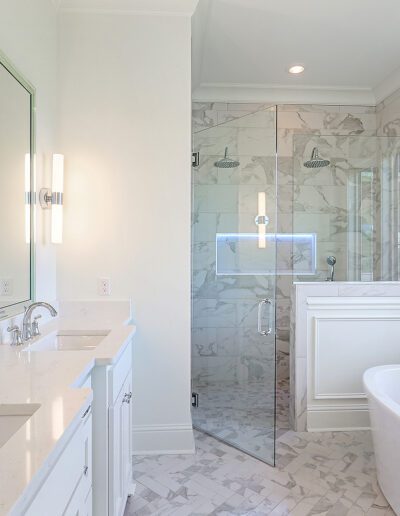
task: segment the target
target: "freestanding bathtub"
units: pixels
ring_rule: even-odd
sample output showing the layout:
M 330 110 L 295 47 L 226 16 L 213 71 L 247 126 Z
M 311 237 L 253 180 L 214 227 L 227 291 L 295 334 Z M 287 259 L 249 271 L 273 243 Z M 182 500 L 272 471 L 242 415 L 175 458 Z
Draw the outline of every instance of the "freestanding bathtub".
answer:
M 378 481 L 382 491 L 396 514 L 400 514 L 400 486 L 399 482 L 400 474 L 400 365 L 388 365 L 375 367 L 367 370 L 363 377 L 364 386 L 368 399 L 371 426 L 377 469 Z

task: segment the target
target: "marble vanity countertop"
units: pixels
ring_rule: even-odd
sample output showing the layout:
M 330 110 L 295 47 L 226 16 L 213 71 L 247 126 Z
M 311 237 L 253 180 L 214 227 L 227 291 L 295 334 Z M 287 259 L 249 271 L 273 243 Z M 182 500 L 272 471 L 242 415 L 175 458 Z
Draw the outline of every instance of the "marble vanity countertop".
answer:
M 29 419 L 12 436 L 0 449 L 0 515 L 8 514 L 16 502 L 25 495 L 26 488 L 39 482 L 56 460 L 58 450 L 74 428 L 85 409 L 92 400 L 92 389 L 74 387 L 85 379 L 95 365 L 105 365 L 114 363 L 126 347 L 136 330 L 135 326 L 126 324 L 126 320 L 121 319 L 119 323 L 114 320 L 111 325 L 104 324 L 104 319 L 99 319 L 97 326 L 93 319 L 89 326 L 82 326 L 83 321 L 76 321 L 70 317 L 63 319 L 62 315 L 58 318 L 41 327 L 42 335 L 31 341 L 28 345 L 13 347 L 7 344 L 0 345 L 0 410 L 6 405 L 35 404 L 40 406 Z M 24 351 L 33 343 L 57 330 L 105 330 L 110 331 L 95 349 L 82 351 Z

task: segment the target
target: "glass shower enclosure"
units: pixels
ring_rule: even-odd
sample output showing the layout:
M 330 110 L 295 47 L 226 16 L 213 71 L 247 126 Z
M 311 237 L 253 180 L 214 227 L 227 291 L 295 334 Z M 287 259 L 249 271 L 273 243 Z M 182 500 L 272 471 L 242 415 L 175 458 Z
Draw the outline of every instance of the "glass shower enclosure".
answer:
M 283 249 L 292 245 L 291 239 L 277 233 L 276 107 L 273 107 L 224 122 L 193 134 L 194 163 L 192 169 L 192 189 L 193 195 L 192 226 L 192 414 L 194 427 L 273 465 L 275 461 L 275 296 L 277 265 L 277 241 Z

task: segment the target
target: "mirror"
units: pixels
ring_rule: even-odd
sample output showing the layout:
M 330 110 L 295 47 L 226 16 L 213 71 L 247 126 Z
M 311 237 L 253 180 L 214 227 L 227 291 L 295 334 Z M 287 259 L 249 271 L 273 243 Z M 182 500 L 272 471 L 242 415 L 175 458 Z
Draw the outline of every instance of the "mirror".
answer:
M 22 311 L 23 305 L 32 300 L 33 284 L 33 198 L 33 165 L 34 145 L 33 122 L 34 89 L 12 66 L 4 57 L 0 55 L 0 240 L 1 244 L 0 263 L 0 318 Z

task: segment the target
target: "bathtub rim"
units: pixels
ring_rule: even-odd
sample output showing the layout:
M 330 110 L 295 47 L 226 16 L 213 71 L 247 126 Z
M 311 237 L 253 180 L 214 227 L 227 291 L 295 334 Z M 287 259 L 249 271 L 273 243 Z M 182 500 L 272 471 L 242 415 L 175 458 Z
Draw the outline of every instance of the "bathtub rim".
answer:
M 389 365 L 376 366 L 366 370 L 363 375 L 363 384 L 368 398 L 372 398 L 383 404 L 388 409 L 397 416 L 400 417 L 400 404 L 393 400 L 382 388 L 377 381 L 379 374 L 385 371 L 392 371 L 394 370 L 399 372 L 399 386 L 400 384 L 400 364 L 387 364 Z

